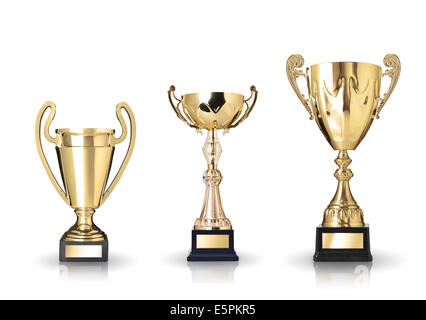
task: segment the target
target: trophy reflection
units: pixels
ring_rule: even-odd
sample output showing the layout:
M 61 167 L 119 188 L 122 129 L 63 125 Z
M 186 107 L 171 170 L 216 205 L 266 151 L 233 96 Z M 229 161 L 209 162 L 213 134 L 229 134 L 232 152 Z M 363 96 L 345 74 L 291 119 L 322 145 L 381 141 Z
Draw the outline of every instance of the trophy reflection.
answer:
M 59 265 L 59 277 L 61 280 L 82 281 L 103 281 L 108 280 L 108 270 L 109 266 L 108 263 L 79 262 L 61 262 Z
M 85 128 L 81 129 L 55 129 L 56 136 L 52 137 L 48 131 L 56 112 L 56 107 L 54 103 L 48 102 L 43 105 L 38 114 L 36 122 L 36 145 L 42 162 L 47 174 L 58 193 L 69 206 L 74 209 L 77 216 L 77 221 L 62 237 L 60 241 L 60 261 L 73 261 L 84 262 L 108 260 L 108 240 L 106 234 L 95 225 L 92 217 L 95 211 L 109 196 L 120 179 L 133 151 L 135 140 L 135 121 L 132 110 L 124 101 L 116 106 L 116 114 L 122 128 L 122 135 L 116 139 L 114 129 Z M 116 175 L 107 189 L 106 187 L 112 163 L 115 146 L 124 141 L 127 135 L 127 127 L 120 110 L 125 110 L 129 117 L 131 129 L 129 146 L 124 159 Z M 45 124 L 43 133 L 47 141 L 56 145 L 56 151 L 63 184 L 63 189 L 55 177 L 50 167 L 43 150 L 41 139 L 41 124 L 44 113 L 50 108 L 50 114 Z
M 335 163 L 339 166 L 334 175 L 338 181 L 337 192 L 325 210 L 322 224 L 317 228 L 314 261 L 371 261 L 372 257 L 370 251 L 369 226 L 364 223 L 363 212 L 352 195 L 349 185 L 349 181 L 354 175 L 348 167 L 351 161 L 348 155 L 348 150 L 355 150 L 367 133 L 374 119 L 378 117 L 393 90 L 398 80 L 400 72 L 400 61 L 396 55 L 389 54 L 384 57 L 384 65 L 389 68 L 383 74 L 380 66 L 368 63 L 352 62 L 340 62 L 324 63 L 312 65 L 306 69 L 306 73 L 299 69 L 304 65 L 304 58 L 300 55 L 293 55 L 288 58 L 286 70 L 289 81 L 296 94 L 309 113 L 310 119 L 314 118 L 321 131 L 333 149 L 339 151 Z M 391 79 L 389 90 L 384 94 L 383 98 L 380 97 L 381 77 L 387 74 Z M 309 98 L 305 97 L 298 88 L 297 78 L 301 76 L 307 79 Z
M 315 276 L 317 285 L 334 286 L 338 285 L 345 286 L 356 286 L 354 287 L 368 286 L 370 282 L 370 276 L 373 262 L 342 262 L 338 264 L 331 262 L 314 262 Z
M 239 263 L 238 261 L 231 261 L 225 262 L 212 262 L 208 263 L 200 262 L 189 262 L 188 266 L 191 272 L 192 278 L 192 283 L 230 283 L 234 282 L 234 275 Z
M 225 92 L 212 92 L 205 95 L 194 93 L 182 95 L 181 100 L 175 96 L 175 87 L 171 86 L 168 92 L 169 100 L 179 119 L 185 122 L 189 127 L 194 128 L 200 133 L 203 128 L 209 132 L 203 150 L 208 166 L 203 178 L 206 186 L 204 202 L 200 217 L 196 220 L 192 234 L 192 249 L 187 261 L 238 261 L 234 248 L 234 234 L 230 220 L 226 217 L 223 209 L 219 191 L 219 185 L 222 179 L 221 173 L 217 167 L 222 150 L 218 138 L 218 130 L 222 129 L 226 132 L 236 127 L 249 116 L 257 100 L 257 91 L 255 87 L 251 86 L 251 96 L 246 100 L 243 95 Z M 251 106 L 247 103 L 252 99 Z M 183 114 L 179 111 L 181 106 Z M 245 112 L 243 113 L 244 106 L 246 106 Z M 173 99 L 177 101 L 175 106 Z

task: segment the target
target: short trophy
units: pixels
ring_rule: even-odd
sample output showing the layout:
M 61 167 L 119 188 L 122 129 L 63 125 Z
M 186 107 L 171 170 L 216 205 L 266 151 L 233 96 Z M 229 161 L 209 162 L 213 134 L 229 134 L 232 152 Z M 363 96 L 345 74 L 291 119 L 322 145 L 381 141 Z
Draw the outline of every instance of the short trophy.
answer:
M 204 129 L 208 131 L 207 138 L 203 150 L 208 166 L 203 177 L 206 186 L 205 197 L 200 217 L 196 220 L 192 234 L 192 249 L 187 261 L 239 261 L 234 249 L 234 234 L 230 220 L 225 216 L 219 191 L 219 185 L 222 179 L 222 175 L 217 166 L 222 149 L 218 139 L 218 130 L 222 129 L 226 132 L 242 123 L 250 114 L 257 100 L 257 89 L 252 85 L 250 98 L 246 99 L 240 94 L 225 92 L 212 92 L 207 94 L 193 93 L 182 95 L 180 100 L 175 94 L 175 87 L 171 86 L 168 92 L 169 100 L 177 116 L 189 126 L 200 132 Z M 176 106 L 173 99 L 177 101 Z
M 92 217 L 96 209 L 108 198 L 123 174 L 134 148 L 136 132 L 134 115 L 129 106 L 123 102 L 118 104 L 116 108 L 116 114 L 122 129 L 121 137 L 116 138 L 114 129 L 85 128 L 81 129 L 55 129 L 55 137 L 50 136 L 49 129 L 56 112 L 56 105 L 51 102 L 46 102 L 39 111 L 37 118 L 35 131 L 37 149 L 47 174 L 58 193 L 69 206 L 74 209 L 77 216 L 77 221 L 61 238 L 59 255 L 60 261 L 74 261 L 79 262 L 108 261 L 108 240 L 106 234 L 95 225 Z M 63 189 L 53 174 L 43 150 L 41 138 L 41 124 L 44 113 L 50 107 L 50 114 L 45 123 L 43 132 L 47 141 L 56 145 L 56 152 L 63 184 Z M 124 159 L 116 175 L 107 189 L 107 183 L 112 164 L 115 146 L 120 143 L 126 138 L 128 129 L 121 113 L 121 109 L 125 110 L 130 120 L 130 136 L 128 149 Z
M 372 261 L 372 256 L 370 252 L 369 226 L 364 223 L 363 212 L 353 197 L 349 185 L 349 181 L 354 175 L 348 167 L 351 161 L 348 155 L 348 150 L 355 150 L 367 133 L 374 119 L 379 117 L 380 112 L 394 89 L 400 74 L 400 60 L 395 54 L 387 54 L 384 59 L 384 65 L 389 68 L 383 74 L 380 66 L 368 63 L 354 62 L 337 62 L 314 64 L 306 69 L 306 73 L 299 69 L 303 67 L 304 61 L 302 55 L 293 55 L 288 58 L 286 69 L 289 81 L 296 94 L 310 115 L 310 119 L 314 119 L 325 137 L 334 150 L 339 150 L 335 163 L 339 166 L 334 175 L 338 181 L 337 192 L 325 210 L 322 224 L 316 228 L 316 250 L 313 261 Z M 297 77 L 306 77 L 309 96 L 307 99 L 300 91 L 297 84 Z M 380 98 L 381 78 L 386 75 L 391 78 L 389 90 Z

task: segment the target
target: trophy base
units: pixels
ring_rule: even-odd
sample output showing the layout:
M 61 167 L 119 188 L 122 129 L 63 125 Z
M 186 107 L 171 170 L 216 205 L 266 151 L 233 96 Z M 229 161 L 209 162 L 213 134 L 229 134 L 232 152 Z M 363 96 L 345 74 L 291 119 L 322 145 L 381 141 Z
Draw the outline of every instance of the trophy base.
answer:
M 316 251 L 313 260 L 319 262 L 355 261 L 372 261 L 372 256 L 370 250 L 369 228 L 368 224 L 362 227 L 325 227 L 321 225 L 317 227 L 316 236 Z
M 101 262 L 108 261 L 108 241 L 85 242 L 71 241 L 65 241 L 61 239 L 60 242 L 59 260 L 65 262 Z
M 187 261 L 238 261 L 239 259 L 234 250 L 234 230 L 192 230 L 192 249 L 190 255 L 187 257 Z

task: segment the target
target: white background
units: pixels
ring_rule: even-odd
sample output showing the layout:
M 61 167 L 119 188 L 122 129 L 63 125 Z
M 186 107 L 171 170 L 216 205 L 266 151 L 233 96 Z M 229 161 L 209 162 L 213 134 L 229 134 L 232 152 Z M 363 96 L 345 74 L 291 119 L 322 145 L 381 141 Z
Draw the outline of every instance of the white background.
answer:
M 0 160 L 0 298 L 201 298 L 274 298 L 426 298 L 425 212 L 424 153 L 425 122 L 423 62 L 426 52 L 423 38 L 426 25 L 422 1 L 145 1 L 1 1 L 0 8 L 0 90 L 2 148 Z M 353 173 L 352 190 L 370 225 L 373 264 L 313 265 L 315 229 L 336 188 L 334 159 L 338 155 L 328 144 L 291 89 L 285 74 L 285 60 L 293 53 L 303 53 L 306 65 L 330 61 L 362 61 L 381 65 L 386 53 L 397 53 L 402 63 L 401 78 L 391 98 L 357 150 L 350 153 Z M 74 223 L 74 213 L 60 198 L 49 181 L 36 151 L 34 135 L 35 118 L 40 107 L 49 99 L 57 104 L 57 114 L 51 129 L 69 127 L 103 127 L 119 129 L 114 106 L 124 100 L 132 107 L 137 119 L 137 139 L 134 154 L 116 189 L 95 215 L 95 223 L 109 235 L 110 262 L 102 265 L 58 264 L 59 237 Z M 201 91 L 231 91 L 248 95 L 250 85 L 256 85 L 259 92 L 258 102 L 250 116 L 242 125 L 221 138 L 223 152 L 219 165 L 224 177 L 221 187 L 224 208 L 235 229 L 235 245 L 241 261 L 237 264 L 190 264 L 186 262 L 193 223 L 200 213 L 204 189 L 202 174 L 206 166 L 201 149 L 206 136 L 199 136 L 176 117 L 167 100 L 167 90 L 173 83 L 179 94 Z M 53 145 L 47 145 L 52 166 L 57 167 Z M 115 169 L 122 159 L 123 143 L 114 158 Z

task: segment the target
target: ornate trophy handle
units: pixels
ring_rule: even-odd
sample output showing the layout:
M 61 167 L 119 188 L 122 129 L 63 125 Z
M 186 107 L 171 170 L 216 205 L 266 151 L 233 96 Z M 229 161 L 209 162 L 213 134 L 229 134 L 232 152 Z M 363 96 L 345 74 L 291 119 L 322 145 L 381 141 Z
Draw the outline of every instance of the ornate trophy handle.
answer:
M 385 70 L 382 76 L 388 75 L 391 79 L 391 81 L 389 89 L 379 101 L 379 105 L 377 111 L 375 115 L 376 119 L 379 119 L 379 114 L 393 91 L 398 81 L 400 75 L 401 67 L 400 61 L 397 55 L 393 54 L 387 54 L 383 60 L 384 65 L 390 69 Z
M 191 119 L 189 120 L 184 117 L 180 111 L 179 107 L 182 102 L 182 100 L 177 98 L 175 94 L 175 86 L 173 85 L 171 85 L 169 91 L 168 90 L 168 95 L 169 101 L 178 118 L 180 119 L 192 128 L 196 128 L 198 131 L 199 127 L 196 124 L 191 121 Z M 174 104 L 173 99 L 173 98 L 178 101 L 178 104 L 176 105 Z
M 298 54 L 294 54 L 289 57 L 286 64 L 286 71 L 288 79 L 291 85 L 297 96 L 304 106 L 308 112 L 310 116 L 310 120 L 314 119 L 313 118 L 313 113 L 309 105 L 309 101 L 300 91 L 297 84 L 297 79 L 299 76 L 308 77 L 302 70 L 296 69 L 303 67 L 304 63 L 304 58 Z
M 225 129 L 227 130 L 237 127 L 238 125 L 248 117 L 252 110 L 257 100 L 258 92 L 255 86 L 253 84 L 250 88 L 251 92 L 251 94 L 249 98 L 244 100 L 244 102 L 246 106 L 246 110 L 242 117 L 235 123 L 230 125 Z M 248 101 L 249 101 L 253 98 L 251 105 L 249 107 Z
M 50 180 L 57 191 L 64 201 L 69 205 L 70 201 L 68 196 L 66 192 L 62 189 L 54 175 L 49 165 L 46 157 L 43 150 L 41 142 L 41 122 L 45 111 L 49 108 L 51 109 L 50 114 L 45 124 L 44 129 L 44 135 L 47 140 L 52 143 L 57 143 L 59 138 L 58 136 L 54 138 L 50 136 L 49 129 L 51 123 L 56 113 L 56 105 L 52 102 L 46 102 L 42 107 L 37 115 L 35 131 L 36 140 L 36 144 L 38 152 L 44 167 Z
M 136 136 L 136 124 L 134 115 L 127 103 L 121 101 L 116 107 L 116 114 L 122 128 L 122 133 L 120 137 L 113 140 L 113 145 L 123 142 L 127 135 L 127 126 L 125 122 L 121 113 L 121 109 L 124 109 L 128 115 L 130 120 L 130 139 L 128 149 L 123 161 L 116 175 L 107 189 L 103 195 L 100 202 L 101 206 L 109 196 L 114 189 L 121 177 L 125 169 L 132 154 L 134 148 Z

